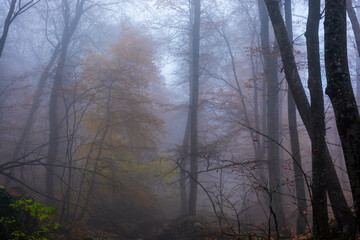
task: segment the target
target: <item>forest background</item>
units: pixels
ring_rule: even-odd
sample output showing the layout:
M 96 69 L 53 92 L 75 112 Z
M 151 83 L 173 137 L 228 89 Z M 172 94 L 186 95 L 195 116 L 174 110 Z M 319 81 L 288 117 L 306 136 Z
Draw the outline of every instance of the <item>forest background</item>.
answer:
M 9 1 L 0 2 L 0 20 L 2 33 L 0 41 L 0 172 L 2 185 L 9 187 L 21 186 L 41 201 L 57 207 L 60 221 L 86 222 L 123 229 L 119 234 L 130 235 L 143 223 L 186 215 L 201 215 L 213 220 L 222 235 L 275 237 L 301 235 L 311 231 L 318 239 L 329 239 L 332 222 L 347 239 L 353 237 L 360 229 L 360 119 L 356 99 L 360 94 L 359 73 L 360 29 L 357 17 L 358 1 L 284 0 L 230 0 L 168 0 L 140 1 L 112 0 L 47 0 Z

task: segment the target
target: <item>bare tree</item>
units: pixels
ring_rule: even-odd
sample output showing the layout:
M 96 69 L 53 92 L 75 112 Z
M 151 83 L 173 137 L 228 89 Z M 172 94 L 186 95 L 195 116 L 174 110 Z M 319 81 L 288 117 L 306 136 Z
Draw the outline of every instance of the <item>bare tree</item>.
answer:
M 86 0 L 77 0 L 76 5 L 75 14 L 71 20 L 70 15 L 70 8 L 68 0 L 63 0 L 62 3 L 64 23 L 64 28 L 62 36 L 61 45 L 61 49 L 55 72 L 54 82 L 52 88 L 50 99 L 49 110 L 49 126 L 50 130 L 49 135 L 49 146 L 48 150 L 47 159 L 48 164 L 54 164 L 56 161 L 58 148 L 59 138 L 58 106 L 58 101 L 61 91 L 63 76 L 68 48 L 70 42 L 72 37 L 85 10 L 84 7 Z M 54 168 L 50 166 L 47 168 L 46 177 L 46 192 L 48 196 L 53 197 L 54 195 Z
M 10 5 L 7 16 L 4 23 L 3 30 L 2 34 L 0 38 L 0 58 L 1 58 L 3 50 L 5 46 L 5 44 L 11 24 L 15 19 L 17 17 L 21 14 L 28 10 L 39 2 L 41 0 L 30 0 L 24 3 L 20 0 L 10 0 Z
M 323 94 L 321 78 L 320 53 L 319 48 L 319 39 L 318 32 L 320 17 L 320 0 L 309 0 L 309 12 L 306 32 L 308 59 L 308 74 L 309 72 L 308 84 L 310 92 L 311 100 L 312 133 L 314 137 L 312 140 L 312 193 L 313 215 L 314 235 L 321 239 L 328 239 L 329 233 L 326 188 L 325 182 L 326 166 L 325 152 L 326 146 L 325 136 L 326 132 L 325 127 L 325 118 Z
M 285 75 L 293 96 L 300 115 L 309 135 L 310 139 L 313 140 L 311 120 L 311 112 L 310 105 L 304 90 L 296 64 L 291 44 L 289 40 L 284 22 L 279 9 L 278 2 L 275 0 L 265 0 L 266 5 L 273 25 L 276 38 L 278 42 L 284 69 Z M 335 217 L 338 223 L 349 229 L 353 222 L 353 216 L 351 215 L 351 211 L 347 203 L 334 167 L 327 145 L 325 150 L 327 171 L 326 175 L 326 187 Z
M 290 137 L 292 156 L 293 154 L 293 163 L 295 182 L 297 202 L 298 204 L 297 216 L 296 231 L 298 235 L 305 233 L 306 229 L 306 218 L 307 206 L 306 200 L 304 199 L 306 195 L 305 192 L 304 180 L 304 176 L 301 169 L 302 165 L 298 132 L 297 125 L 296 106 L 292 94 L 289 88 L 287 92 L 288 96 L 288 116 Z M 292 6 L 290 0 L 285 0 L 285 12 L 286 28 L 288 32 L 289 39 L 291 42 L 293 38 L 292 25 Z
M 261 47 L 264 53 L 263 57 L 264 59 L 264 71 L 267 82 L 267 135 L 271 140 L 268 141 L 268 150 L 269 148 L 268 157 L 269 180 L 270 208 L 275 224 L 279 226 L 281 230 L 285 225 L 285 215 L 283 207 L 282 197 L 279 191 L 282 184 L 280 174 L 279 151 L 279 147 L 277 143 L 279 142 L 279 112 L 278 89 L 278 82 L 277 59 L 273 51 L 277 51 L 276 49 L 272 50 L 269 41 L 269 16 L 266 10 L 266 6 L 262 0 L 259 0 L 258 3 L 261 27 L 260 37 L 261 35 Z
M 346 0 L 343 0 L 335 2 L 326 0 L 325 3 L 325 21 L 324 25 L 325 31 L 325 62 L 327 81 L 326 93 L 330 99 L 334 110 L 337 128 L 340 138 L 350 182 L 353 198 L 356 217 L 356 226 L 358 233 L 360 230 L 360 117 L 351 82 L 348 64 L 347 49 L 346 16 Z

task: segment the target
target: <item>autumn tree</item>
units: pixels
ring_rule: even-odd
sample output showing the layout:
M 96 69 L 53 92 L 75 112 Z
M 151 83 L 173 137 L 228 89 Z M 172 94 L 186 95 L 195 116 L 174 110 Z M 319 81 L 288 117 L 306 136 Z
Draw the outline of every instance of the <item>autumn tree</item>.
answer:
M 157 139 L 162 127 L 162 122 L 154 113 L 154 104 L 151 98 L 151 91 L 155 91 L 160 77 L 155 61 L 154 43 L 151 38 L 137 27 L 124 27 L 120 38 L 117 43 L 110 48 L 107 53 L 102 55 L 94 53 L 87 59 L 82 75 L 82 87 L 89 90 L 91 98 L 89 109 L 85 117 L 89 141 L 81 147 L 81 152 L 85 157 L 83 161 L 83 168 L 92 171 L 84 173 L 80 180 L 80 187 L 76 202 L 83 205 L 82 209 L 75 209 L 76 219 L 82 219 L 89 207 L 94 205 L 94 192 L 98 192 L 97 197 L 106 197 L 100 193 L 108 191 L 115 193 L 114 198 L 118 200 L 122 198 L 125 204 L 130 204 L 130 200 L 136 202 L 137 208 L 147 208 L 156 204 L 144 201 L 147 194 L 153 194 L 146 182 L 150 179 L 150 171 L 159 171 L 156 175 L 160 173 L 161 168 L 153 162 L 156 158 Z M 107 187 L 109 181 L 113 182 L 113 189 Z M 143 178 L 146 173 L 149 178 L 145 182 Z

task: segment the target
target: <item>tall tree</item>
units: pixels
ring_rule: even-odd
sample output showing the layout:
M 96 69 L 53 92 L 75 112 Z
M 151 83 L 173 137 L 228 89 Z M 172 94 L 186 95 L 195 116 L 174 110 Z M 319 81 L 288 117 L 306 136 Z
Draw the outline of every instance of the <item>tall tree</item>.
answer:
M 38 82 L 36 91 L 33 97 L 32 103 L 29 112 L 29 114 L 25 122 L 25 124 L 20 137 L 17 141 L 15 147 L 12 157 L 13 162 L 17 161 L 21 156 L 22 149 L 27 140 L 29 136 L 34 123 L 36 113 L 41 103 L 41 99 L 46 82 L 50 75 L 50 72 L 55 62 L 58 55 L 59 55 L 59 51 L 61 47 L 61 41 L 56 46 L 51 56 L 49 61 L 43 70 L 42 74 L 40 76 L 39 82 Z M 7 178 L 6 185 L 8 186 L 10 183 L 10 178 Z M 13 175 L 13 169 L 10 170 L 10 175 Z
M 188 210 L 190 215 L 196 215 L 196 211 L 198 178 L 198 112 L 199 90 L 199 75 L 200 41 L 200 11 L 201 7 L 200 0 L 193 0 L 194 12 L 194 21 L 192 33 L 192 89 L 190 111 L 190 183 L 189 202 L 189 206 Z
M 326 146 L 325 136 L 326 132 L 325 127 L 325 118 L 323 92 L 322 88 L 320 60 L 319 41 L 318 30 L 319 32 L 320 10 L 320 0 L 309 0 L 309 11 L 306 31 L 308 67 L 308 86 L 310 91 L 311 103 L 311 115 L 312 135 L 314 136 L 312 140 L 312 193 L 313 215 L 313 221 L 315 236 L 320 239 L 327 239 L 329 236 L 329 231 L 327 205 L 327 200 L 325 180 L 326 168 L 325 152 Z
M 264 70 L 267 83 L 267 135 L 270 139 L 268 145 L 268 154 L 269 184 L 270 208 L 276 227 L 285 228 L 285 216 L 280 189 L 282 184 L 280 174 L 279 151 L 279 112 L 278 89 L 278 81 L 277 58 L 270 47 L 269 36 L 269 16 L 266 10 L 266 7 L 263 0 L 259 0 L 258 3 L 260 18 L 261 30 L 260 34 L 261 40 L 261 46 L 263 51 L 264 65 Z
M 295 102 L 291 93 L 289 87 L 287 92 L 288 96 L 288 115 L 290 138 L 291 146 L 291 150 L 293 157 L 293 163 L 295 182 L 296 194 L 298 206 L 297 216 L 296 231 L 297 235 L 305 233 L 306 227 L 306 215 L 302 213 L 307 212 L 307 205 L 305 197 L 306 196 L 305 192 L 304 177 L 302 170 L 302 163 L 300 151 L 299 137 L 298 135 L 297 122 L 296 107 Z M 286 27 L 288 34 L 289 39 L 292 43 L 293 36 L 292 25 L 292 5 L 290 0 L 285 0 L 285 15 Z
M 180 193 L 180 215 L 184 215 L 188 214 L 188 203 L 187 194 L 186 181 L 187 177 L 186 170 L 187 161 L 189 160 L 189 153 L 190 131 L 191 112 L 192 94 L 192 87 L 193 72 L 192 59 L 188 59 L 188 68 L 189 98 L 189 107 L 187 113 L 188 114 L 185 129 L 184 135 L 180 152 L 180 165 L 179 163 L 180 171 L 180 177 L 179 181 Z M 189 3 L 189 13 L 188 24 L 189 28 L 188 47 L 189 57 L 192 52 L 193 39 L 192 34 L 192 29 L 194 21 L 194 8 L 193 3 L 191 0 Z
M 49 144 L 47 156 L 47 170 L 45 178 L 46 186 L 46 193 L 49 198 L 54 198 L 54 166 L 56 162 L 58 149 L 59 137 L 58 107 L 58 99 L 61 94 L 61 90 L 63 77 L 68 49 L 69 44 L 73 35 L 84 12 L 84 5 L 87 0 L 77 0 L 76 5 L 75 14 L 72 19 L 70 18 L 71 14 L 70 6 L 68 0 L 63 0 L 62 3 L 64 23 L 64 28 L 62 36 L 61 50 L 60 53 L 55 72 L 54 80 L 52 88 L 50 97 L 49 110 Z
M 356 222 L 357 230 L 360 231 L 360 118 L 351 82 L 348 64 L 347 48 L 346 15 L 346 0 L 333 1 L 325 0 L 325 20 L 324 24 L 325 44 L 325 62 L 327 81 L 326 93 L 330 99 L 334 110 L 337 127 L 341 142 L 353 197 L 355 211 L 357 220 Z
M 309 135 L 310 139 L 313 140 L 311 120 L 311 112 L 310 105 L 304 90 L 297 67 L 292 49 L 292 46 L 287 35 L 286 29 L 278 4 L 278 0 L 265 0 L 266 5 L 273 25 L 276 38 L 278 42 L 282 61 L 286 78 L 300 115 Z M 325 149 L 327 171 L 326 175 L 326 188 L 335 217 L 340 226 L 345 228 L 349 229 L 354 220 L 349 207 L 347 203 L 334 167 L 327 145 Z
M 151 98 L 152 86 L 156 86 L 160 77 L 155 61 L 155 50 L 153 40 L 144 33 L 144 29 L 125 26 L 119 41 L 104 54 L 100 55 L 93 53 L 85 62 L 82 74 L 80 87 L 85 92 L 89 92 L 89 96 L 84 93 L 84 98 L 90 102 L 89 111 L 85 114 L 86 122 L 86 137 L 91 140 L 82 146 L 85 155 L 83 163 L 84 172 L 80 179 L 76 202 L 82 206 L 76 207 L 74 215 L 79 221 L 83 218 L 96 198 L 95 193 L 99 187 L 106 188 L 105 184 L 101 185 L 100 179 L 104 176 L 112 177 L 115 181 L 110 185 L 114 186 L 114 192 L 119 191 L 125 183 L 124 179 L 120 180 L 121 176 L 127 179 L 133 179 L 132 184 L 136 182 L 136 167 L 144 168 L 141 163 L 147 162 L 149 157 L 142 159 L 143 153 L 156 151 L 157 134 L 161 133 L 162 121 L 154 114 L 153 107 L 154 103 Z M 131 187 L 127 190 L 131 192 Z M 158 167 L 157 171 L 162 170 Z

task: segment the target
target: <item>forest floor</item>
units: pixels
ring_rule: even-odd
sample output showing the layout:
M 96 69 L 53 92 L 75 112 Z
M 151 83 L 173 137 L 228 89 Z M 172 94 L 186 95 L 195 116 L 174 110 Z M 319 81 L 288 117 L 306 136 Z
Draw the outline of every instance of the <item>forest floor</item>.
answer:
M 49 217 L 46 223 L 47 229 L 54 224 L 60 222 L 59 227 L 51 230 L 46 234 L 46 239 L 83 240 L 218 240 L 235 240 L 250 239 L 254 240 L 263 239 L 270 239 L 263 230 L 261 234 L 249 231 L 241 235 L 219 234 L 219 230 L 211 217 L 186 216 L 174 219 L 152 219 L 144 220 L 139 223 L 131 223 L 126 221 L 117 225 L 110 221 L 105 221 L 95 217 L 92 221 L 82 222 L 70 221 L 72 222 L 60 221 L 56 215 Z M 40 239 L 38 238 L 8 238 L 14 230 L 10 222 L 14 219 L 18 219 L 23 226 L 21 231 L 25 233 L 30 233 L 26 229 L 30 225 L 25 222 L 36 223 L 36 227 L 30 224 L 31 229 L 38 229 L 45 224 L 42 221 L 31 219 L 28 214 L 21 213 L 22 209 L 19 216 L 19 209 L 15 210 L 9 207 L 9 203 L 18 199 L 31 198 L 15 189 L 6 189 L 0 186 L 0 239 Z M 299 240 L 314 239 L 310 233 L 305 235 L 293 237 L 283 237 L 280 239 Z M 340 233 L 338 237 L 332 239 L 344 239 Z M 8 231 L 7 236 L 4 232 Z M 12 219 L 7 222 L 6 219 Z M 49 209 L 45 206 L 44 209 Z M 360 239 L 360 236 L 355 239 Z M 34 202 L 30 203 L 35 205 Z

